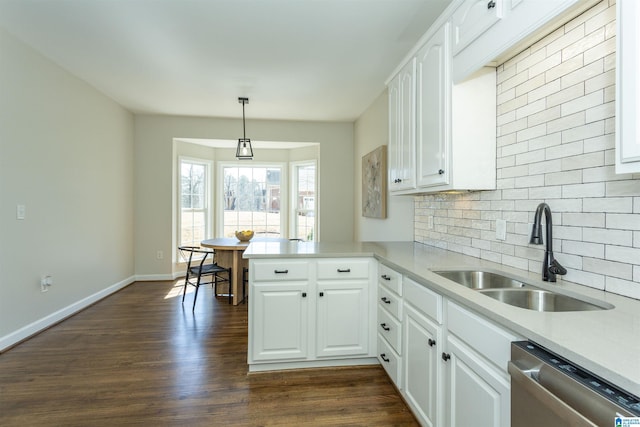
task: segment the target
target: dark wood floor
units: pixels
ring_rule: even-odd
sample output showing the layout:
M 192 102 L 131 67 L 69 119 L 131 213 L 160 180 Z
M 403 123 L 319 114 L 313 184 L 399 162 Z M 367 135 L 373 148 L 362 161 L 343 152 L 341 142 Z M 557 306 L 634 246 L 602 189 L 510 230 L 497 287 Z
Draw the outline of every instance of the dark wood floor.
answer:
M 412 426 L 417 423 L 380 367 L 321 369 L 248 374 L 246 362 L 247 334 L 247 305 L 230 306 L 224 298 L 215 300 L 209 288 L 201 287 L 195 314 L 191 310 L 192 294 L 188 295 L 183 309 L 179 295 L 179 282 L 138 282 L 42 333 L 0 355 L 0 426 L 190 425 L 259 426 L 327 425 Z

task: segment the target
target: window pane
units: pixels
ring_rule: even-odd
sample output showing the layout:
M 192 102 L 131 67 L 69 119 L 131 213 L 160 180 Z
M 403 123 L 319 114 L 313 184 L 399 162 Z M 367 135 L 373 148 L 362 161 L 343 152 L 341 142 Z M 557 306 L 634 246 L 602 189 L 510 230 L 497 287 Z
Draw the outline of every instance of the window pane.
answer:
M 280 182 L 280 168 L 266 167 L 224 167 L 224 181 L 225 207 L 223 229 L 224 237 L 234 237 L 236 230 L 247 229 L 253 229 L 256 235 L 265 235 L 277 237 L 281 235 L 280 223 L 279 200 L 271 200 L 272 191 L 279 196 Z
M 315 164 L 298 165 L 295 170 L 296 180 L 296 186 L 297 192 L 295 201 L 296 205 L 296 210 L 295 227 L 296 237 L 308 241 L 313 241 L 315 237 L 315 193 L 316 169 Z
M 208 170 L 206 164 L 197 162 L 182 160 L 180 167 L 180 189 L 181 193 L 179 199 L 181 204 L 180 209 L 180 228 L 179 245 L 199 245 L 200 241 L 208 237 L 208 224 L 209 212 L 207 204 L 207 180 Z

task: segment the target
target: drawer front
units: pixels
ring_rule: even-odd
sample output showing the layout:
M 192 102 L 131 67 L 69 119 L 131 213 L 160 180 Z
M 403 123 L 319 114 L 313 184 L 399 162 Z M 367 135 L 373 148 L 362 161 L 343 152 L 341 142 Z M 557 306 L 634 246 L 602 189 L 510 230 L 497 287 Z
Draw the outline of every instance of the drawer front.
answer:
M 443 305 L 441 296 L 412 280 L 405 278 L 403 283 L 404 293 L 404 302 L 410 304 L 415 308 L 435 321 L 439 324 L 442 324 L 442 309 Z
M 402 335 L 401 330 L 401 323 L 390 315 L 388 312 L 378 307 L 378 322 L 377 327 L 378 333 L 384 337 L 395 351 L 399 354 L 402 354 L 401 339 Z
M 385 286 L 379 285 L 378 288 L 378 303 L 379 307 L 383 307 L 385 309 L 394 316 L 398 320 L 402 319 L 402 305 L 400 297 L 398 296 L 387 288 Z
M 502 0 L 465 0 L 452 15 L 453 39 L 453 53 L 456 54 L 467 46 L 496 23 L 502 18 Z
M 379 264 L 378 275 L 379 273 L 379 282 L 390 289 L 398 295 L 402 297 L 402 275 L 394 270 L 382 264 Z
M 255 281 L 278 281 L 301 280 L 307 280 L 309 276 L 309 261 L 289 260 L 274 260 L 272 261 L 255 261 L 251 264 L 250 273 Z
M 338 279 L 367 279 L 369 276 L 369 272 L 370 260 L 366 259 L 350 259 L 329 259 L 327 260 L 321 259 L 317 261 L 317 275 L 318 279 L 325 279 L 329 280 Z
M 507 363 L 510 359 L 510 343 L 521 338 L 477 315 L 449 301 L 447 303 L 447 310 L 448 330 L 454 334 L 471 347 L 498 367 L 505 372 L 507 371 Z
M 401 389 L 401 358 L 389 345 L 382 336 L 378 335 L 378 345 L 377 347 L 378 351 L 377 356 L 381 364 L 398 389 Z

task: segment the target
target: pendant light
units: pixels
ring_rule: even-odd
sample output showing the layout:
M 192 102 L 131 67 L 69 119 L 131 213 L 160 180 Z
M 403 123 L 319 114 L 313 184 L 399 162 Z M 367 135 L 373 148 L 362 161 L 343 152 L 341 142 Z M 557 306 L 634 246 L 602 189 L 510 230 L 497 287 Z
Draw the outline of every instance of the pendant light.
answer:
M 251 140 L 246 137 L 245 114 L 245 110 L 244 106 L 249 102 L 248 98 L 239 97 L 238 100 L 243 106 L 243 138 L 239 138 L 238 141 L 236 153 L 236 158 L 239 160 L 253 160 L 253 150 L 251 144 Z

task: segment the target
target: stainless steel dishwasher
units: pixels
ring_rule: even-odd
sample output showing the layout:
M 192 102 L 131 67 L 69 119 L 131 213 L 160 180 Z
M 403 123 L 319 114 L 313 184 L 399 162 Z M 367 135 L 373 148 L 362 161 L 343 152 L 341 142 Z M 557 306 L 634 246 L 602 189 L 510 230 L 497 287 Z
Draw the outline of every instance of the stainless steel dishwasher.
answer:
M 511 427 L 568 426 L 616 426 L 616 417 L 640 417 L 640 398 L 618 388 L 565 359 L 530 341 L 512 342 L 511 351 L 511 360 L 508 367 L 511 378 Z

